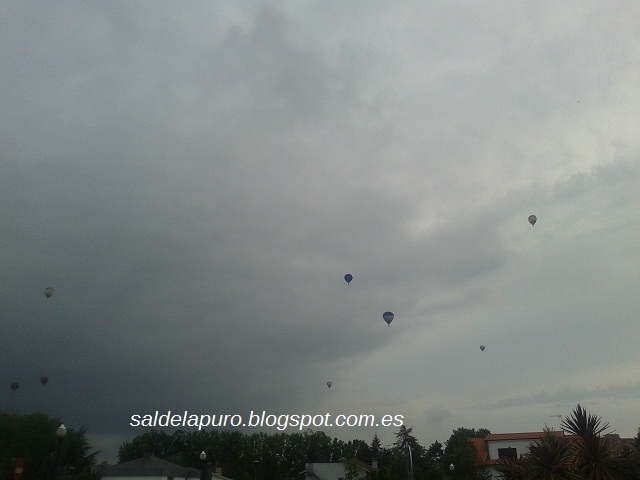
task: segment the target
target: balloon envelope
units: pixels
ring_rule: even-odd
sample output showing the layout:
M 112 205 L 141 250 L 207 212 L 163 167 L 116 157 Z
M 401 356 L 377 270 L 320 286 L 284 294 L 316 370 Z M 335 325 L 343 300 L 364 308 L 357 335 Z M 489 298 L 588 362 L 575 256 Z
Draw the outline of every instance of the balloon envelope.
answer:
M 50 298 L 53 294 L 54 293 L 54 289 L 51 287 L 47 287 L 46 289 L 45 287 L 44 293 L 46 297 L 46 298 Z
M 344 277 L 344 278 L 348 285 L 352 281 L 353 277 L 351 274 L 346 274 Z
M 11 387 L 12 391 L 16 391 L 19 387 L 19 383 L 17 382 L 12 382 L 10 385 L 10 389 Z
M 484 351 L 485 350 L 485 346 L 483 345 L 480 346 L 481 351 Z
M 42 376 L 41 378 L 40 376 L 40 380 L 43 386 L 44 385 L 49 381 L 49 378 L 46 376 Z
M 329 388 L 331 388 L 332 384 L 332 382 L 331 381 L 327 382 L 328 389 Z
M 388 325 L 388 327 L 394 318 L 394 314 L 391 312 L 386 312 L 383 314 L 383 318 Z
M 529 223 L 534 227 L 537 220 L 537 219 L 536 215 L 530 215 L 528 218 Z

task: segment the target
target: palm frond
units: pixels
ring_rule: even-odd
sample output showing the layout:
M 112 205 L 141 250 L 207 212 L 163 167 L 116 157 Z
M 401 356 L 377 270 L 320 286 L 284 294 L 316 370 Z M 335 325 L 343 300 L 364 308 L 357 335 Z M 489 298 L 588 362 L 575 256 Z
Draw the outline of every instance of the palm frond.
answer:
M 570 444 L 566 439 L 557 437 L 552 431 L 546 429 L 541 439 L 530 446 L 529 451 L 524 457 L 527 465 L 528 479 L 545 480 L 572 480 L 578 478 L 575 472 L 575 466 L 573 460 L 574 456 Z
M 570 433 L 581 437 L 590 436 L 600 436 L 610 429 L 610 425 L 607 423 L 603 423 L 601 418 L 596 415 L 588 413 L 585 409 L 578 404 L 572 413 L 570 417 L 566 418 L 562 421 L 562 429 Z

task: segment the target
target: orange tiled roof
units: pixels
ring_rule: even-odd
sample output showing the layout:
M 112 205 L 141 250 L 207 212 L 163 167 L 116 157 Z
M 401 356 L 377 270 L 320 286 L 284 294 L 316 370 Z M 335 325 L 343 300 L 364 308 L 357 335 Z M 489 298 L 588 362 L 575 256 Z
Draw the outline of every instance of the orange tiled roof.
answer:
M 489 434 L 482 440 L 487 441 L 516 440 L 536 440 L 541 438 L 544 432 L 527 432 L 523 433 L 511 433 Z M 564 437 L 564 431 L 552 431 L 553 435 L 557 437 Z
M 487 442 L 492 441 L 507 441 L 528 440 L 535 441 L 541 439 L 544 432 L 525 432 L 523 433 L 510 433 L 490 434 L 483 438 L 469 438 L 468 441 L 470 441 L 474 447 L 476 452 L 476 457 L 479 462 L 486 465 L 493 465 L 501 463 L 504 460 L 496 459 L 489 459 L 488 456 Z M 563 431 L 552 431 L 551 433 L 556 437 L 565 438 L 571 441 L 575 441 L 576 436 L 565 435 Z
M 487 460 L 488 456 L 488 452 L 486 446 L 485 440 L 482 438 L 469 438 L 468 440 L 471 442 L 475 449 L 478 460 L 483 462 Z

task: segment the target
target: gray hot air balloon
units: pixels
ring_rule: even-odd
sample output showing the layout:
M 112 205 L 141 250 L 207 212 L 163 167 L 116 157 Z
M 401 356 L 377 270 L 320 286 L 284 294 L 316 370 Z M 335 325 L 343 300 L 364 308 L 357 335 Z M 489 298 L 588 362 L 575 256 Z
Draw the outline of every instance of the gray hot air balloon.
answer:
M 47 287 L 46 289 L 45 287 L 44 293 L 46 297 L 46 298 L 50 298 L 54 293 L 54 289 L 51 287 Z
M 534 227 L 537 220 L 537 219 L 536 215 L 530 215 L 528 218 L 529 223 Z
M 485 350 L 485 346 L 484 345 L 480 345 L 480 350 L 483 351 Z
M 394 318 L 394 314 L 391 312 L 388 311 L 383 314 L 383 318 L 388 325 L 389 327 L 390 325 L 390 324 Z
M 332 384 L 331 380 L 330 382 L 329 380 L 327 383 L 328 388 L 331 388 Z

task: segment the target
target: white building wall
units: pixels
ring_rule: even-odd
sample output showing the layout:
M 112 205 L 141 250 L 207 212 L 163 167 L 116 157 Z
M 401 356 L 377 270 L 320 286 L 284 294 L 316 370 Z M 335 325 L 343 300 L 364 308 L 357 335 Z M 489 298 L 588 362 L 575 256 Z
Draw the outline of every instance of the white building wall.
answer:
M 509 440 L 491 441 L 487 442 L 487 444 L 489 459 L 499 459 L 498 449 L 507 448 L 516 448 L 516 453 L 518 458 L 529 450 L 529 446 L 536 440 L 533 439 L 528 439 L 524 440 Z
M 306 478 L 310 480 L 315 480 L 319 479 L 324 480 L 335 480 L 344 479 L 346 476 L 344 465 L 341 461 L 336 463 L 307 463 L 306 466 L 307 473 Z M 357 474 L 358 478 L 366 478 L 366 472 L 359 469 Z
M 325 480 L 337 480 L 345 477 L 345 472 L 343 463 L 311 463 L 307 465 L 307 471 L 312 472 L 319 478 Z M 314 478 L 308 475 L 307 475 L 307 478 Z

